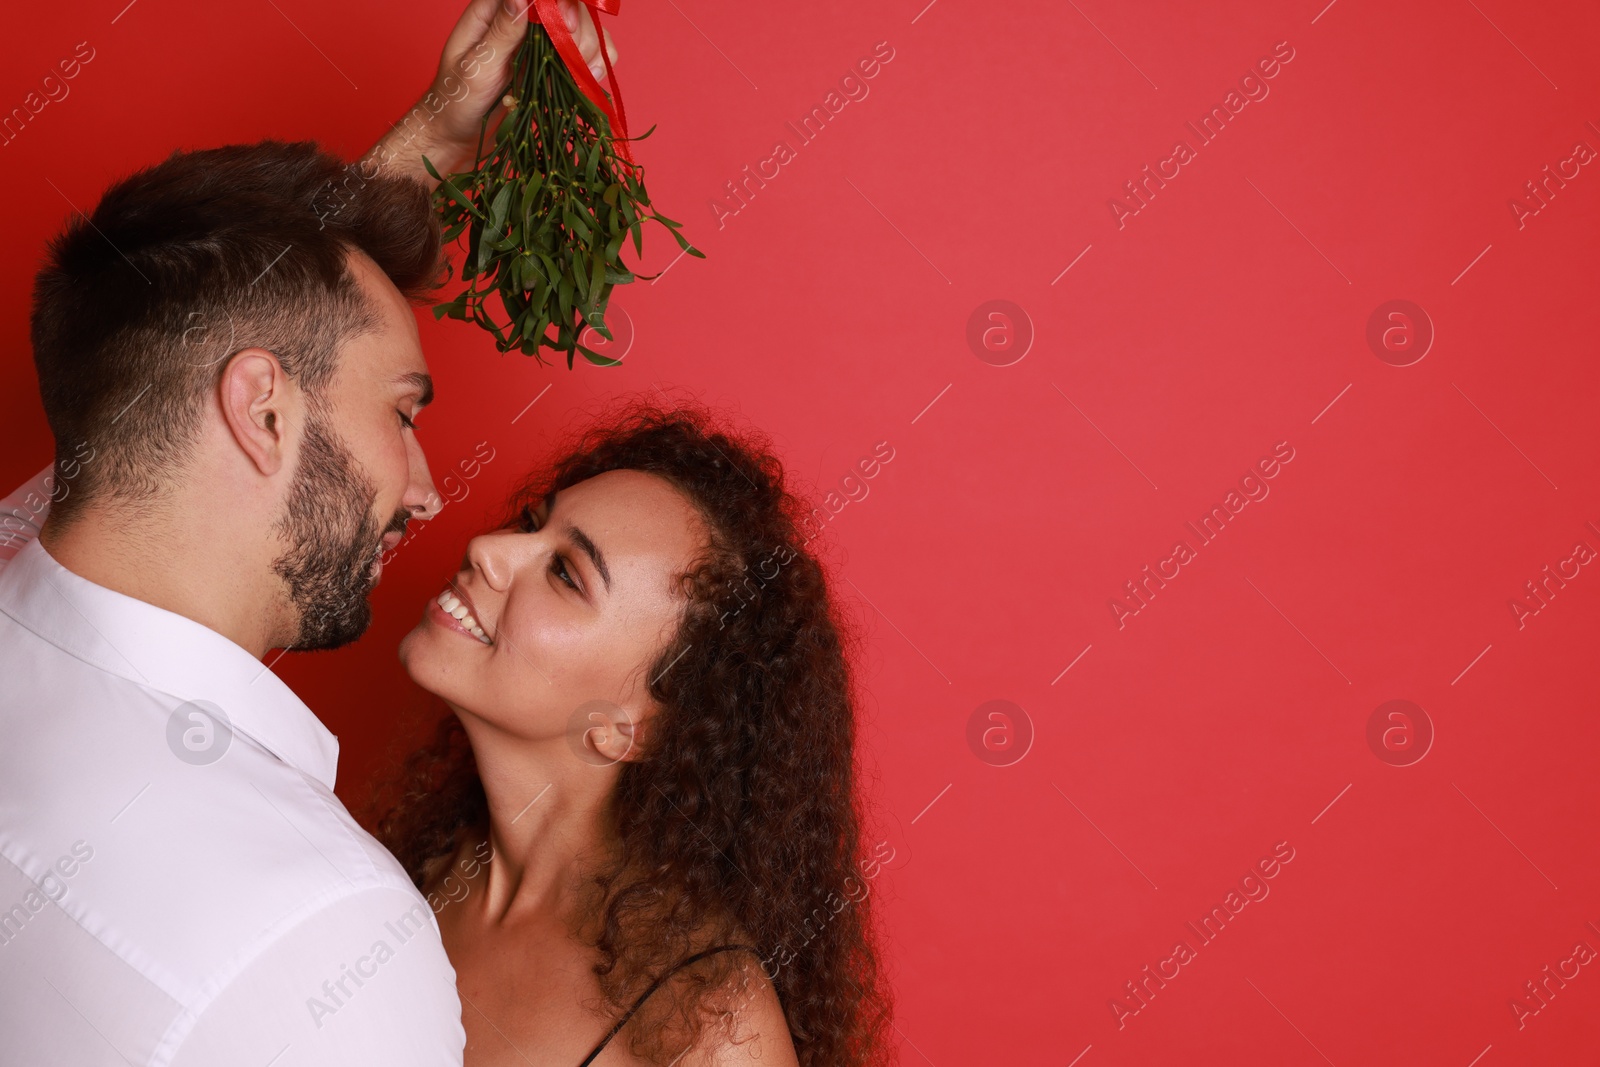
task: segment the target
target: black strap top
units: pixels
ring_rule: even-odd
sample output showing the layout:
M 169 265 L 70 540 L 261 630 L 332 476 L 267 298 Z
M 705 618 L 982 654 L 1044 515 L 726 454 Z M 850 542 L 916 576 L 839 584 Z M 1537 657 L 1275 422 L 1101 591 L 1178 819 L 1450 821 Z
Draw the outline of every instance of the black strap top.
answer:
M 702 959 L 721 952 L 732 950 L 744 950 L 759 954 L 758 950 L 749 945 L 727 944 L 713 947 L 691 955 L 657 978 L 652 983 L 619 1020 L 615 1023 L 598 1044 L 582 1062 L 578 1067 L 588 1067 L 617 1033 L 621 1030 L 647 999 L 654 992 L 675 972 Z

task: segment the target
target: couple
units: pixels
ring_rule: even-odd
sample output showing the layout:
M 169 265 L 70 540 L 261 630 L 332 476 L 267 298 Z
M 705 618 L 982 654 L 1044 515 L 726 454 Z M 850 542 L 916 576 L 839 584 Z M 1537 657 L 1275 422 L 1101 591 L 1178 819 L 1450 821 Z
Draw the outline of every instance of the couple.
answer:
M 891 857 L 861 840 L 850 644 L 776 457 L 701 413 L 632 405 L 532 475 L 501 524 L 474 537 L 399 649 L 409 676 L 450 707 L 434 744 L 413 757 L 375 839 L 333 795 L 338 741 L 261 660 L 273 649 L 338 648 L 366 630 L 384 551 L 440 506 L 414 422 L 433 394 L 412 311 L 441 275 L 440 236 L 415 154 L 471 153 L 476 114 L 450 143 L 447 109 L 421 145 L 406 145 L 333 214 L 312 207 L 349 169 L 311 144 L 266 143 L 179 153 L 118 183 L 52 242 L 34 289 L 31 341 L 57 457 L 49 483 L 12 499 L 13 527 L 0 592 L 0 1063 L 261 1066 L 356 1064 L 867 1064 L 886 1058 L 887 1002 L 876 953 L 868 882 Z M 446 49 L 441 75 L 475 43 L 496 46 L 464 101 L 496 100 L 522 24 L 494 0 L 473 0 Z

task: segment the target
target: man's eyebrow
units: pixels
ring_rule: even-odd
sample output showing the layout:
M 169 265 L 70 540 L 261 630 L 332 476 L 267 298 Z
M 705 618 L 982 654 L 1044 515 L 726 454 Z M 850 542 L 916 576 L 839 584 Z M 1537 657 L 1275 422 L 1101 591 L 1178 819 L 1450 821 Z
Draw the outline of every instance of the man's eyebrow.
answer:
M 419 391 L 420 395 L 418 403 L 419 408 L 428 406 L 434 399 L 434 385 L 430 374 L 423 372 L 411 372 L 400 376 L 393 380 L 398 384 L 412 387 Z
M 602 553 L 585 532 L 569 522 L 565 528 L 565 532 L 575 545 L 587 555 L 602 578 L 609 593 L 611 585 L 608 568 Z M 553 512 L 557 490 L 552 490 L 546 495 L 545 502 L 548 509 L 547 514 Z

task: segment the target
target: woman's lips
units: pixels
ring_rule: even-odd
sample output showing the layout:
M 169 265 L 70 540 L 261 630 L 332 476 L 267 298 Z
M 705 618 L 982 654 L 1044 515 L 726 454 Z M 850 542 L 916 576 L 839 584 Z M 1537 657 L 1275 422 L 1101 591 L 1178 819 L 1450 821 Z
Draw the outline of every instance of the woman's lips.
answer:
M 437 624 L 471 638 L 482 644 L 492 644 L 486 631 L 473 615 L 468 605 L 451 589 L 447 589 L 430 602 L 425 614 Z

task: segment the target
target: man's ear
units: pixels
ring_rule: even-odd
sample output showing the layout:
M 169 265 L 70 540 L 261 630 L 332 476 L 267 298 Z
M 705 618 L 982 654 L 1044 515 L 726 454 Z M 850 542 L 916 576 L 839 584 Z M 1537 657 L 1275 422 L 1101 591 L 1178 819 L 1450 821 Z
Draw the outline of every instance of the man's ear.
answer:
M 218 385 L 218 397 L 224 420 L 239 447 L 263 476 L 269 477 L 278 473 L 286 460 L 289 428 L 301 402 L 297 389 L 273 353 L 261 348 L 247 348 L 233 355 L 223 369 Z

